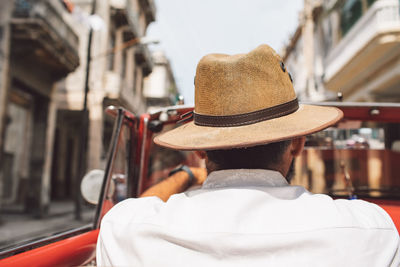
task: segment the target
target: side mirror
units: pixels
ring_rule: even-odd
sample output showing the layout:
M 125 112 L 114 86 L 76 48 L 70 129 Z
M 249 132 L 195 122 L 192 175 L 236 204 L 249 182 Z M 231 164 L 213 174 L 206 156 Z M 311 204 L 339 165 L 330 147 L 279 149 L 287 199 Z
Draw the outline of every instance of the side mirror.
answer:
M 82 179 L 80 189 L 81 189 L 81 193 L 84 199 L 88 202 L 95 205 L 99 203 L 99 198 L 103 182 L 104 174 L 104 170 L 95 169 L 88 172 Z M 112 195 L 115 189 L 115 186 L 113 182 L 111 182 L 109 187 L 109 191 L 108 193 Z

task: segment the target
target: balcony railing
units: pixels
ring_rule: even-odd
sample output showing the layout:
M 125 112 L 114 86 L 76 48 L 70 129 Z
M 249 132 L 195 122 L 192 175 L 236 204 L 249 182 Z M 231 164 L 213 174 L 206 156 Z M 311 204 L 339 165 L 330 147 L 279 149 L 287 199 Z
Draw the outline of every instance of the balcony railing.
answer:
M 331 50 L 325 62 L 325 80 L 328 81 L 332 79 L 339 72 L 349 64 L 361 51 L 365 50 L 366 46 L 370 43 L 377 37 L 395 32 L 400 32 L 400 15 L 399 0 L 378 0 L 370 8 L 346 34 L 342 40 Z M 382 39 L 380 43 L 384 43 L 386 41 Z
M 78 52 L 79 46 L 79 38 L 68 22 L 67 14 L 59 1 L 55 0 L 42 1 L 38 0 L 16 0 L 13 14 L 12 25 L 12 39 L 26 46 L 33 42 L 50 55 L 54 59 L 53 64 L 58 65 L 61 76 L 74 70 L 79 64 L 79 56 Z

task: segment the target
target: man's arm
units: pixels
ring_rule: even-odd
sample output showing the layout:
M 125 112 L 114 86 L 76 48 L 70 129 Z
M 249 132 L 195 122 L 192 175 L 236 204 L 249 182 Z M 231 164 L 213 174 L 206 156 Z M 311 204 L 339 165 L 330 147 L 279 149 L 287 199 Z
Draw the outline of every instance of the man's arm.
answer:
M 153 196 L 158 196 L 162 200 L 166 202 L 171 195 L 183 192 L 193 185 L 201 185 L 205 180 L 207 176 L 207 172 L 205 168 L 195 168 L 191 167 L 190 169 L 193 173 L 194 177 L 192 184 L 189 184 L 189 174 L 184 171 L 180 171 L 170 176 L 164 180 L 154 185 L 141 194 L 140 197 Z

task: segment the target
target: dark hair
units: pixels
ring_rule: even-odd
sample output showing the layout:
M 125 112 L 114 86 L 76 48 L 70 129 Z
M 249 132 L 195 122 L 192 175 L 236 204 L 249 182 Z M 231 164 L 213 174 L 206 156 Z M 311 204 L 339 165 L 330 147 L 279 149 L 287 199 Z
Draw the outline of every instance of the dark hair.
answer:
M 288 140 L 279 142 L 245 148 L 241 148 L 226 150 L 216 150 L 206 151 L 209 162 L 206 168 L 210 171 L 212 170 L 235 169 L 268 169 L 274 165 L 278 164 L 281 162 L 283 154 L 292 141 Z

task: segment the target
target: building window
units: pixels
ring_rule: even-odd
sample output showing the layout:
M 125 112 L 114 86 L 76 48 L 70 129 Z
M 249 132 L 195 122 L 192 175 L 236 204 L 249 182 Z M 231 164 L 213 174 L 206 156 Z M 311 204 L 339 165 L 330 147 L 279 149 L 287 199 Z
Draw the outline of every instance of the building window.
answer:
M 110 32 L 109 40 L 109 44 L 108 45 L 109 49 L 108 50 L 113 52 L 108 53 L 107 56 L 107 64 L 108 70 L 114 71 L 114 51 L 112 51 L 115 47 L 115 34 L 114 32 Z
M 369 7 L 375 2 L 377 1 L 375 0 L 367 0 L 368 7 Z
M 341 28 L 342 36 L 344 36 L 353 26 L 362 16 L 373 4 L 377 0 L 347 0 L 344 4 L 341 10 Z
M 341 25 L 342 35 L 344 36 L 350 29 L 358 20 L 362 15 L 362 1 L 360 0 L 350 0 L 345 3 L 345 4 L 342 9 L 341 16 Z

